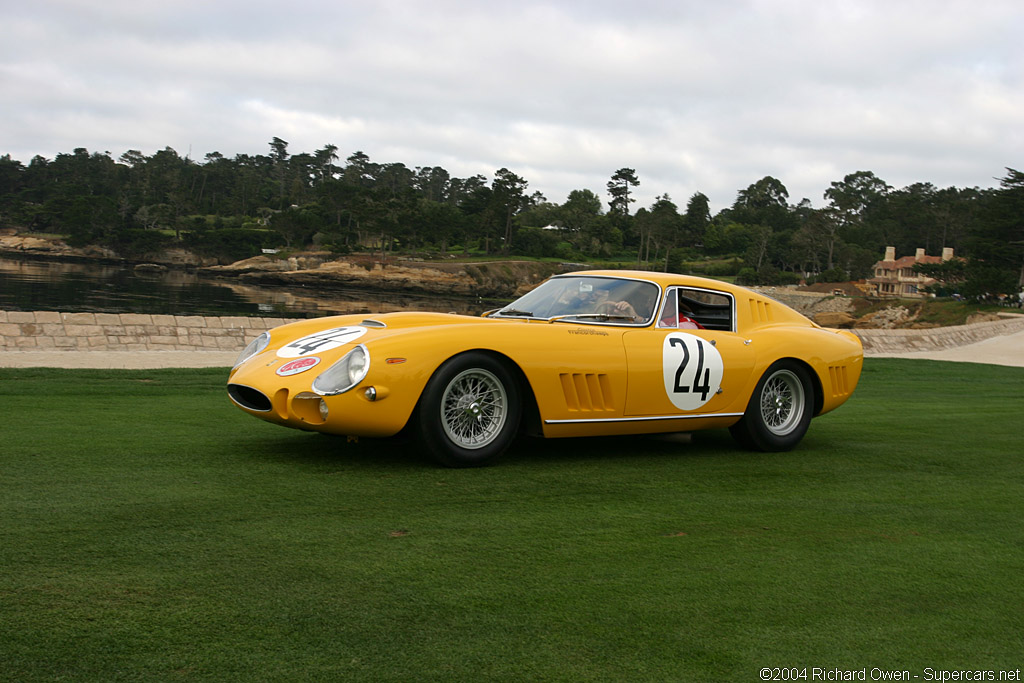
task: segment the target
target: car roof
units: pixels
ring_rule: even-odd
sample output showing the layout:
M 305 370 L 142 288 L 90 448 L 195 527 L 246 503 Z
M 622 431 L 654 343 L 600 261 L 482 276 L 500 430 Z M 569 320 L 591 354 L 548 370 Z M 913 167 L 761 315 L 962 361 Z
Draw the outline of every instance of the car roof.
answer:
M 734 294 L 742 292 L 749 294 L 751 290 L 722 281 L 696 276 L 671 273 L 631 270 L 587 270 L 560 274 L 554 277 L 608 277 L 634 279 L 650 281 L 662 287 L 674 286 L 687 286 L 717 290 Z

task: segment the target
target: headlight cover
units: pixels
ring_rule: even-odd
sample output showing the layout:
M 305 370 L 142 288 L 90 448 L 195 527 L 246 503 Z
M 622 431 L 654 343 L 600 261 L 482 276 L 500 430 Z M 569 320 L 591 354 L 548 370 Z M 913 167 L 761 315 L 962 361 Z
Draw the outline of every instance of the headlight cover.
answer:
M 370 364 L 370 358 L 369 353 L 365 345 L 359 344 L 333 365 L 314 380 L 311 386 L 314 392 L 322 396 L 336 395 L 348 391 L 358 384 L 367 374 Z
M 243 350 L 237 358 L 233 367 L 236 368 L 250 358 L 261 352 L 269 345 L 270 339 L 270 332 L 264 332 L 248 344 Z

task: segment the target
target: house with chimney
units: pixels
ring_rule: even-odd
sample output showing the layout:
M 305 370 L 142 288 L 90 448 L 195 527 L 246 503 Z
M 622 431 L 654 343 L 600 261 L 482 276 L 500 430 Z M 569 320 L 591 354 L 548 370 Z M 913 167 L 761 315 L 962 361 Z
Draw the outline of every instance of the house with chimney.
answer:
M 867 281 L 872 286 L 872 294 L 879 297 L 900 298 L 924 298 L 930 295 L 922 291 L 923 288 L 936 282 L 933 278 L 928 277 L 914 271 L 913 266 L 918 263 L 927 264 L 935 264 L 944 262 L 954 258 L 953 248 L 943 248 L 941 256 L 927 256 L 923 248 L 918 248 L 914 256 L 906 256 L 896 259 L 894 246 L 886 247 L 884 258 L 873 265 L 874 276 Z

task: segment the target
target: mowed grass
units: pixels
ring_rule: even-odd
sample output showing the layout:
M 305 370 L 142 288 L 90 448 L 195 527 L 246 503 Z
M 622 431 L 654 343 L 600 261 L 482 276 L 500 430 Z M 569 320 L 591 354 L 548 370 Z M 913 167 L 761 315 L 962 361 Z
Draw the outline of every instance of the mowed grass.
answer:
M 691 444 L 657 438 L 519 442 L 496 468 L 450 471 L 435 467 L 411 442 L 338 439 L 282 429 L 253 419 L 229 405 L 222 370 L 134 371 L 0 370 L 0 680 L 362 680 L 757 681 L 761 667 L 992 669 L 1020 669 L 1024 650 L 1024 369 L 924 361 L 868 359 L 861 385 L 849 404 L 813 422 L 804 443 L 790 454 L 755 454 L 736 449 L 726 432 L 698 433 Z

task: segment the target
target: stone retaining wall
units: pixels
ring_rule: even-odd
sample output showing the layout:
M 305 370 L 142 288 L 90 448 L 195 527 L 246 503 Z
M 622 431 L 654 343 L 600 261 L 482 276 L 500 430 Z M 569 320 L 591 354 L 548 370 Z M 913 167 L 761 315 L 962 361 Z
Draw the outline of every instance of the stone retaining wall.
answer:
M 249 317 L 219 317 L 131 314 L 0 311 L 0 350 L 23 351 L 240 351 L 248 341 L 270 328 L 286 323 L 290 319 Z
M 933 351 L 958 347 L 978 342 L 993 337 L 1024 331 L 1024 317 L 1015 317 L 1002 320 L 947 327 L 924 329 L 856 329 L 852 330 L 861 340 L 866 354 L 899 353 L 922 351 Z
M 246 343 L 266 330 L 293 320 L 280 318 L 179 316 L 169 315 L 0 311 L 0 350 L 45 351 L 240 351 Z M 924 329 L 853 329 L 860 338 L 867 354 L 938 350 L 966 345 L 992 337 L 1024 331 L 1024 317 L 952 327 Z

